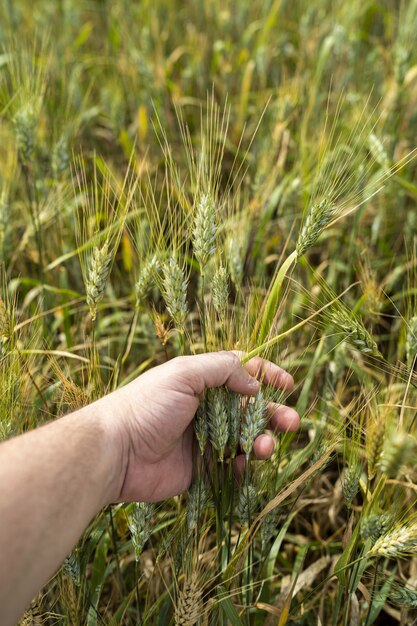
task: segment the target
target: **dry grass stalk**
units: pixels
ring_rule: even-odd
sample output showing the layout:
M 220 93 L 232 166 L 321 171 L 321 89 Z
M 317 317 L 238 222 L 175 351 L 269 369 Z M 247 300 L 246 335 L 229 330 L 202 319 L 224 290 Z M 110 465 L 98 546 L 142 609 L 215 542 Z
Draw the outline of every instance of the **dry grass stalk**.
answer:
M 39 593 L 32 601 L 29 608 L 24 614 L 20 622 L 19 621 L 19 626 L 43 626 L 44 622 L 42 617 L 41 600 Z

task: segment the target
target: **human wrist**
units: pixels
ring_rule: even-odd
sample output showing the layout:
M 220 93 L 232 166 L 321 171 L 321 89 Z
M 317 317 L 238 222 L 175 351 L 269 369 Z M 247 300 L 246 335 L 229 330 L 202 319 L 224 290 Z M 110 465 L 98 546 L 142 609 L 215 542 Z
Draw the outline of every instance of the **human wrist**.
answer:
M 80 410 L 79 415 L 84 424 L 88 423 L 92 440 L 97 456 L 97 470 L 100 483 L 100 507 L 104 507 L 118 500 L 126 474 L 127 464 L 127 454 L 123 436 L 118 424 L 117 416 L 113 413 L 111 405 L 108 401 L 108 396 Z

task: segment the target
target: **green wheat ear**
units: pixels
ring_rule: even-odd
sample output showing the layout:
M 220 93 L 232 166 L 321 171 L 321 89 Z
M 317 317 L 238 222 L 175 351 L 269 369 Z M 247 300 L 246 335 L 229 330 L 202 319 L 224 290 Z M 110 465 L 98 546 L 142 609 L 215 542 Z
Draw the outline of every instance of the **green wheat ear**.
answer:
M 184 270 L 179 264 L 175 257 L 171 257 L 163 266 L 163 277 L 162 281 L 163 287 L 163 293 L 167 309 L 177 327 L 183 327 L 186 321 L 188 312 L 187 297 L 188 280 Z
M 96 320 L 97 310 L 97 305 L 103 298 L 109 275 L 113 258 L 109 251 L 109 242 L 105 242 L 101 247 L 95 246 L 93 249 L 88 270 L 86 282 L 86 297 L 87 303 L 90 309 L 92 320 Z
M 195 256 L 200 266 L 200 270 L 203 275 L 206 266 L 210 258 L 216 252 L 216 237 L 218 228 L 216 221 L 216 211 L 214 199 L 209 193 L 202 195 L 198 201 L 194 220 L 193 241 L 193 247 Z
M 152 519 L 154 517 L 156 510 L 155 504 L 145 503 L 133 503 L 127 515 L 128 526 L 130 531 L 135 552 L 136 561 L 138 561 L 145 545 L 152 533 L 153 528 Z

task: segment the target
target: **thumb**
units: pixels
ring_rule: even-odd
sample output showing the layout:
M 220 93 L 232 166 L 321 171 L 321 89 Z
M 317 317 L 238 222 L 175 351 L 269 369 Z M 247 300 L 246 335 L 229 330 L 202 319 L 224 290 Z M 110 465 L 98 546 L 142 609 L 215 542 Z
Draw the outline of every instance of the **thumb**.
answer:
M 256 394 L 260 388 L 259 382 L 248 373 L 243 367 L 238 356 L 234 353 L 229 351 L 221 351 L 190 356 L 178 357 L 170 362 L 180 369 L 184 368 L 183 373 L 184 377 L 187 377 L 187 381 L 192 387 L 195 394 L 201 394 L 205 388 L 216 387 L 225 385 L 231 390 L 243 394 Z

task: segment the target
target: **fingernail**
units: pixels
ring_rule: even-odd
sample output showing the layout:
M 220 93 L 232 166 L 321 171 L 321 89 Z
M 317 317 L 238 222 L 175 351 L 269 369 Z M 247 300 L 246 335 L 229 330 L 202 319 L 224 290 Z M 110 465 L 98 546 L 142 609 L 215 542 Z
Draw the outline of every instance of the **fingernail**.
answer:
M 254 389 L 259 389 L 260 385 L 259 381 L 256 379 L 252 377 L 250 377 L 248 381 L 248 386 Z

